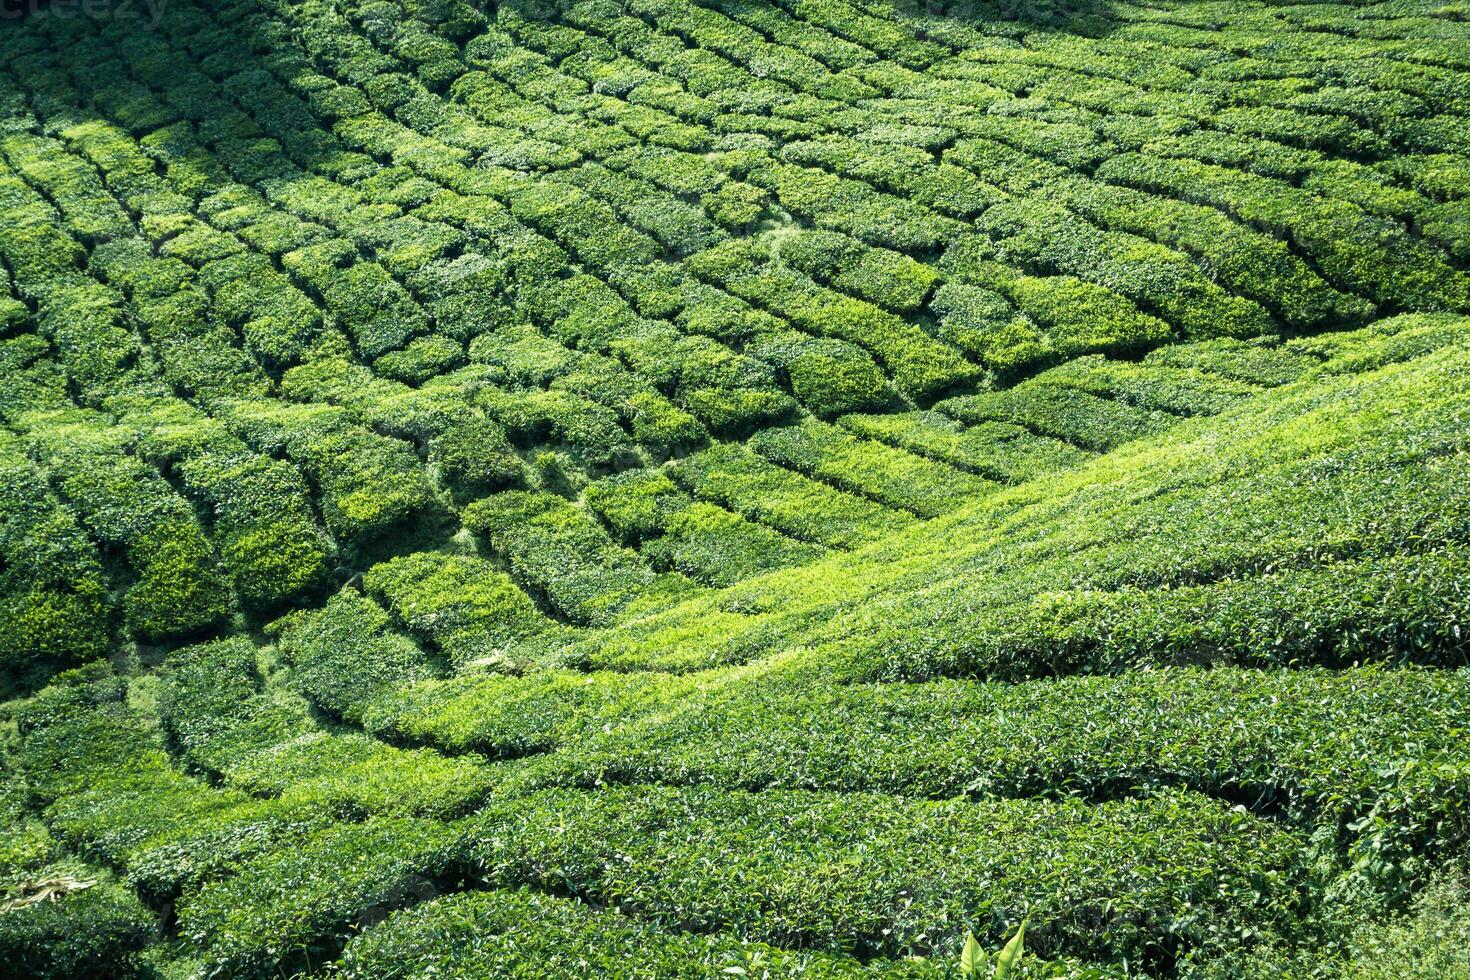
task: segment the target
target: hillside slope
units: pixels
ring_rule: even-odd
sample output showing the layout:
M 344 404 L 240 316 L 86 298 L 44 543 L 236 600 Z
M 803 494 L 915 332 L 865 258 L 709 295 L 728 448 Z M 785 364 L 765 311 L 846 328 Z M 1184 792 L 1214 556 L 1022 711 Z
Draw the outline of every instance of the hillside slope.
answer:
M 9 700 L 0 782 L 0 959 L 25 976 L 950 976 L 968 930 L 996 949 L 1025 920 L 1028 973 L 1061 976 L 1371 976 L 1415 946 L 1398 975 L 1449 976 L 1461 967 L 1470 819 L 1470 454 L 1470 27 L 1455 3 L 899 7 L 865 0 L 593 0 L 484 6 L 448 0 L 171 0 L 165 7 L 43 8 L 0 31 L 0 681 Z

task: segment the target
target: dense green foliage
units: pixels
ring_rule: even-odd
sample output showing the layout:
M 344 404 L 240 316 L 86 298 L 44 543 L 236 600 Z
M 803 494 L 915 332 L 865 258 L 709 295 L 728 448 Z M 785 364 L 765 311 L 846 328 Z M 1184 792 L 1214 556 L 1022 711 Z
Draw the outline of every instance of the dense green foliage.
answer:
M 0 697 L 0 975 L 51 977 L 955 977 L 967 939 L 997 950 L 1026 923 L 1020 977 L 1456 977 L 1466 973 L 1470 781 L 1470 30 L 1463 2 L 1004 3 L 890 0 L 169 0 L 168 4 L 41 4 L 0 33 Z

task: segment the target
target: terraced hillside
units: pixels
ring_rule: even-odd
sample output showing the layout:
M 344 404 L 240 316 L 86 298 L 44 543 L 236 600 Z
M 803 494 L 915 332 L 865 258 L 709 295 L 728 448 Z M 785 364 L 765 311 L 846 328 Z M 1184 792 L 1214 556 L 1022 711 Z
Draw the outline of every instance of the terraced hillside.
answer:
M 881 0 L 200 0 L 82 5 L 57 1 L 0 26 L 0 694 L 0 975 L 23 977 L 945 977 L 961 972 L 966 933 L 993 951 L 1026 922 L 1021 975 L 1074 977 L 1470 977 L 1470 8 L 1461 0 L 1341 4 L 1179 0 L 913 6 Z

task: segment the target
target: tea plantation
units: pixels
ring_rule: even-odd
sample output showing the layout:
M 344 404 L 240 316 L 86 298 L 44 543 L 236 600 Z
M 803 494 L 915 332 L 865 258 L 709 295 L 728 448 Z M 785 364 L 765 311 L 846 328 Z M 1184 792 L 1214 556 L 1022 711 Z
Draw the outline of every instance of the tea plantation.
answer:
M 1258 978 L 1470 978 L 1470 5 L 1464 0 L 498 0 L 55 0 L 7 5 L 0 30 L 0 976 L 203 978 Z

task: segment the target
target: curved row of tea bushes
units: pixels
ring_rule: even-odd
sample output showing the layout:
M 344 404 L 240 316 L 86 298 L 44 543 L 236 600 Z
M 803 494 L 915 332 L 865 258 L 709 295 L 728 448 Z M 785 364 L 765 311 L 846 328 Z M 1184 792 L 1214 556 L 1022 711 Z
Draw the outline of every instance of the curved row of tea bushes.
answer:
M 636 918 L 551 895 L 522 889 L 481 891 L 448 895 L 393 915 L 349 941 L 339 962 L 342 975 L 349 978 L 409 978 L 435 971 L 465 978 L 511 977 L 525 978 L 593 972 L 608 978 L 633 977 L 641 972 L 713 979 L 735 975 L 824 978 L 932 976 L 934 969 L 928 963 L 880 960 L 865 963 L 849 957 L 803 951 L 788 951 L 742 940 L 729 933 L 701 934 L 655 928 Z
M 1216 209 L 1115 185 L 1070 178 L 1048 187 L 1048 194 L 1055 194 L 1069 208 L 1108 229 L 1140 235 L 1199 257 L 1229 289 L 1256 301 L 1277 314 L 1286 324 L 1297 329 L 1351 325 L 1364 319 L 1372 311 L 1368 302 L 1333 289 L 1284 243 L 1247 225 L 1238 224 Z
M 946 324 L 957 340 L 968 343 L 967 352 L 997 372 L 1013 373 L 1046 365 L 1070 357 L 1097 352 L 1117 354 L 1139 353 L 1170 342 L 1174 333 L 1165 321 L 1143 312 L 1125 298 L 1104 287 L 1069 275 L 1033 276 L 996 261 L 996 244 L 977 234 L 960 239 L 946 251 L 939 264 L 954 283 L 985 290 L 978 298 L 974 293 L 957 297 L 963 308 L 970 307 L 985 298 L 984 293 L 999 294 L 1022 315 L 996 318 L 992 329 L 977 329 L 971 313 L 956 324 Z
M 856 937 L 861 948 L 899 950 L 951 944 L 950 931 L 1010 920 L 1022 884 L 996 851 L 977 841 L 1004 834 L 1011 856 L 1024 847 L 1061 848 L 1083 867 L 1107 867 L 1111 848 L 1163 847 L 1171 856 L 1168 867 L 1135 895 L 1143 920 L 1106 903 L 1115 886 L 1079 890 L 1036 941 L 1036 948 L 1083 953 L 1126 948 L 1147 956 L 1170 956 L 1177 948 L 1222 940 L 1234 922 L 1266 924 L 1295 895 L 1299 880 L 1280 863 L 1300 841 L 1199 798 L 1181 795 L 1100 807 L 1083 804 L 914 804 L 873 797 L 798 793 L 751 795 L 642 787 L 596 794 L 553 792 L 508 800 L 456 825 L 378 818 L 361 825 L 281 824 L 289 808 L 251 804 L 173 775 L 113 681 L 48 689 L 22 717 L 27 770 L 68 836 L 99 848 L 126 813 L 144 833 L 105 847 L 151 895 L 179 893 L 179 930 L 202 948 L 207 969 L 238 975 L 329 953 L 339 946 L 360 909 L 415 903 L 467 879 L 495 884 L 570 882 L 581 894 L 610 896 L 641 882 L 640 918 L 688 927 L 688 915 L 738 928 L 748 936 L 841 949 Z M 782 840 L 796 833 L 820 851 L 876 845 L 891 859 L 839 880 L 735 815 L 771 811 L 784 814 Z M 741 865 L 766 870 L 745 886 L 765 899 L 732 907 L 728 881 L 701 853 L 731 853 Z M 107 784 L 87 787 L 91 815 L 78 820 L 77 780 L 106 771 L 136 787 L 123 804 Z M 953 879 L 953 887 L 885 900 L 896 879 L 927 880 L 936 874 Z M 150 871 L 165 852 L 199 871 L 218 869 L 202 887 L 181 868 L 168 880 Z M 957 916 L 961 892 L 965 908 L 991 907 L 993 918 Z M 807 885 L 789 897 L 763 877 Z M 1107 926 L 1099 933 L 1086 909 L 1097 902 Z M 650 825 L 679 827 L 675 839 L 648 834 Z M 1175 923 L 1174 929 L 1142 924 L 1152 913 Z M 573 832 L 588 821 L 600 829 L 595 837 Z M 961 843 L 968 860 L 956 866 L 952 846 Z M 218 876 L 226 854 L 232 875 Z M 547 834 L 555 825 L 573 833 Z
M 490 792 L 492 777 L 470 757 L 448 760 L 429 750 L 398 750 L 357 733 L 332 733 L 314 724 L 304 706 L 277 691 L 263 690 L 256 667 L 257 649 L 245 639 L 233 638 L 179 651 L 169 657 L 159 700 L 160 719 L 182 761 L 254 796 L 280 796 L 285 803 L 308 803 L 339 817 L 375 815 L 454 817 L 471 809 Z
M 81 414 L 69 417 L 26 417 L 31 454 L 45 467 L 54 485 L 73 507 L 95 541 L 105 549 L 117 549 L 125 556 L 129 583 L 121 602 L 128 632 L 146 641 L 196 635 L 216 625 L 231 609 L 229 589 L 214 552 L 192 508 L 155 470 L 130 452 L 134 434 L 94 415 Z
M 853 343 L 832 337 L 812 337 L 794 330 L 752 337 L 745 349 L 755 356 L 776 366 L 784 375 L 791 390 L 810 412 L 824 418 L 866 409 L 879 409 L 891 400 L 891 393 L 882 371 L 867 352 Z
M 327 714 L 357 723 L 379 690 L 391 685 L 442 676 L 444 669 L 438 658 L 426 654 L 410 638 L 392 629 L 392 616 L 372 600 L 348 588 L 331 597 L 321 608 L 293 612 L 269 625 L 294 688 Z
M 34 805 L 56 837 L 96 860 L 125 872 L 124 879 L 150 905 L 161 906 L 208 880 L 217 880 L 239 861 L 295 842 L 326 823 L 324 809 L 313 804 L 253 799 L 238 790 L 212 787 L 184 775 L 173 765 L 147 716 L 127 705 L 127 682 L 94 667 L 58 677 L 58 683 L 32 698 L 15 717 L 23 741 L 16 761 Z
M 1275 338 L 1262 338 L 1252 341 L 1240 341 L 1226 338 L 1213 341 L 1168 346 L 1151 351 L 1142 361 L 1144 365 L 1193 369 L 1224 380 L 1264 387 L 1277 387 L 1300 379 L 1321 360 L 1302 351 L 1299 344 L 1280 345 Z M 1353 331 L 1348 337 L 1361 338 L 1361 334 Z
M 699 675 L 679 676 L 642 671 L 626 673 L 591 673 L 562 669 L 537 669 L 520 676 L 467 672 L 446 678 L 379 686 L 361 719 L 365 729 L 381 739 L 404 744 L 426 745 L 454 756 L 470 752 L 492 757 L 513 758 L 549 751 L 577 738 L 672 706 L 704 678 Z
M 817 280 L 898 313 L 920 310 L 939 277 L 936 271 L 902 253 L 866 246 L 840 233 L 819 231 L 804 231 L 779 236 L 773 244 L 777 257 Z
M 313 511 L 309 488 L 298 470 L 286 462 L 253 451 L 218 420 L 177 399 L 129 398 L 110 404 L 122 424 L 140 433 L 136 453 L 178 484 L 210 521 L 208 530 L 242 605 L 248 610 L 271 609 L 285 601 L 309 595 L 324 580 L 336 547 Z
M 26 814 L 16 785 L 0 792 L 0 816 L 4 816 L 0 837 L 0 960 L 19 975 L 49 980 L 83 976 L 132 976 L 139 968 L 138 952 L 157 937 L 157 921 L 131 891 L 119 885 L 107 870 L 68 854 L 40 822 Z
M 976 225 L 996 242 L 996 256 L 1003 261 L 1029 271 L 1047 274 L 1069 274 L 1108 287 L 1178 327 L 1186 337 L 1199 338 L 1218 336 L 1251 337 L 1271 332 L 1271 321 L 1263 309 L 1248 300 L 1229 296 L 1186 257 L 1157 244 L 1124 233 L 1100 231 L 1059 205 L 1030 201 L 1002 203 L 985 211 Z
M 917 455 L 935 460 L 998 482 L 1021 482 L 1052 471 L 1077 465 L 1087 460 L 1091 454 L 1073 445 L 1051 437 L 1036 434 L 1018 424 L 989 422 L 967 427 L 948 416 L 934 411 L 889 414 L 852 414 L 839 419 L 839 425 L 856 435 L 900 448 Z
M 1329 202 L 1260 177 L 1194 161 L 1125 154 L 1111 158 L 1099 168 L 1099 175 L 1115 182 L 1229 210 L 1302 243 L 1336 280 L 1396 311 L 1423 310 L 1465 311 L 1470 305 L 1470 280 L 1427 245 L 1408 236 L 1391 222 L 1369 216 L 1356 206 L 1343 202 Z M 1391 252 L 1383 243 L 1392 242 Z
M 356 422 L 375 431 L 412 444 L 425 459 L 438 467 L 438 475 L 453 488 L 468 494 L 522 481 L 522 466 L 502 425 L 475 409 L 472 398 L 487 381 L 470 368 L 437 377 L 416 388 L 377 376 L 366 368 L 341 358 L 324 357 L 286 371 L 281 380 L 281 393 L 292 400 L 342 406 Z
M 363 589 L 392 613 L 399 624 L 449 659 L 455 670 L 503 661 L 506 649 L 521 640 L 544 632 L 554 627 L 511 578 L 488 561 L 474 556 L 419 552 L 394 558 L 369 569 L 363 577 Z
M 912 522 L 910 515 L 890 509 L 778 467 L 744 446 L 724 443 L 677 462 L 669 471 L 675 481 L 691 490 L 697 498 L 712 500 L 738 513 L 771 526 L 795 538 L 829 547 L 850 548 L 875 540 L 887 532 Z
M 886 797 L 773 791 L 756 795 L 640 786 L 586 793 L 553 792 L 512 797 L 455 826 L 377 818 L 361 826 L 281 825 L 270 809 L 202 806 L 230 794 L 199 788 L 199 805 L 180 808 L 186 786 L 149 761 L 146 737 L 128 752 L 127 713 L 106 683 L 48 692 L 22 723 L 33 773 L 54 772 L 37 788 L 51 795 L 96 764 L 93 753 L 70 754 L 86 740 L 111 732 L 111 769 L 143 791 L 123 810 L 151 829 L 140 844 L 114 854 L 149 888 L 185 889 L 179 921 L 212 968 L 236 974 L 329 954 L 339 947 L 357 910 L 415 903 L 472 882 L 567 886 L 593 900 L 636 888 L 638 918 L 687 928 L 697 919 L 779 942 L 892 951 L 948 945 L 964 926 L 1000 933 L 1030 889 L 1052 887 L 1015 874 L 1011 859 L 1034 846 L 1081 863 L 1076 887 L 1031 940 L 1034 950 L 1114 957 L 1121 949 L 1164 964 L 1191 948 L 1231 942 L 1235 928 L 1258 929 L 1284 916 L 1305 882 L 1285 867 L 1305 843 L 1198 796 L 1177 793 L 1101 806 L 1079 803 L 915 804 Z M 1323 709 L 1365 742 L 1331 747 L 1341 761 L 1365 777 L 1364 799 L 1406 780 L 1442 795 L 1449 770 L 1383 772 L 1373 739 L 1402 740 L 1421 720 L 1383 712 L 1375 699 L 1393 696 L 1404 677 L 1370 673 L 1340 682 L 1329 675 L 1238 676 L 1247 690 L 1259 684 L 1263 705 L 1301 705 L 1292 722 L 1311 728 Z M 918 688 L 836 688 L 819 695 L 806 683 L 767 688 L 761 698 L 778 713 L 731 714 L 721 690 L 658 726 L 714 710 L 720 728 L 755 724 L 770 740 L 794 723 L 792 748 L 835 776 L 845 771 L 861 782 L 876 772 L 899 773 L 914 740 L 904 736 L 867 745 L 890 763 L 850 759 L 851 742 L 813 742 L 802 718 L 868 709 L 915 718 L 900 702 L 936 693 Z M 1004 688 L 947 687 L 946 697 L 1022 698 L 1041 729 L 1059 767 L 1076 766 L 1072 751 L 1093 745 L 1105 785 L 1170 776 L 1180 764 L 1218 773 L 1207 749 L 1197 762 L 1169 761 L 1083 725 L 1051 686 Z M 1114 847 L 1133 855 L 1150 846 L 1162 849 L 1148 886 L 1130 876 L 1129 893 L 1138 915 L 1097 902 L 1116 901 Z M 157 880 L 149 870 L 162 852 L 217 868 L 223 846 L 234 858 L 233 877 L 215 878 L 196 893 L 195 878 Z M 1171 706 L 1200 726 L 1234 705 L 1217 701 L 1214 674 L 1199 674 L 1197 688 L 1168 687 Z M 1422 675 L 1425 715 L 1441 742 L 1450 728 L 1441 712 L 1459 703 L 1447 676 Z M 1422 810 L 1423 799 L 1389 793 L 1393 805 L 1375 807 L 1368 826 L 1390 838 Z M 863 854 L 850 873 L 834 880 L 789 845 L 793 835 L 808 841 L 814 855 Z M 1261 755 L 1269 773 L 1316 772 L 1325 747 L 1305 738 L 1303 768 L 1283 767 L 1274 750 Z M 86 822 L 67 823 L 77 840 L 95 839 L 122 817 L 105 805 Z M 883 899 L 899 880 L 930 880 L 937 874 L 951 882 L 947 889 L 899 892 L 900 906 Z M 1135 702 L 1162 737 L 1175 723 L 1153 717 L 1159 698 L 1140 689 Z M 766 868 L 735 892 L 717 852 L 746 869 Z M 1114 698 L 1093 699 L 1101 679 L 1079 683 L 1074 693 L 1108 714 Z M 1037 777 L 1029 732 L 1014 775 L 1022 781 Z M 936 705 L 929 738 L 941 737 L 956 716 L 950 706 Z M 965 909 L 991 907 L 994 918 L 974 921 L 949 911 L 958 894 Z M 221 839 L 216 832 L 253 813 L 252 834 Z M 1192 689 L 1212 707 L 1206 718 L 1181 692 Z M 675 766 L 701 763 L 696 741 Z M 908 771 L 932 786 L 932 769 L 916 764 Z M 953 732 L 949 744 L 974 746 L 970 733 Z M 1229 759 L 1240 749 L 1229 737 L 1219 745 Z M 1009 842 L 1002 848 L 980 846 L 997 833 Z M 966 860 L 956 863 L 949 836 L 955 835 Z M 995 717 L 992 711 L 965 709 L 965 717 Z M 928 931 L 940 920 L 951 923 L 939 937 Z
M 1074 388 L 1142 408 L 1189 416 L 1216 414 L 1259 392 L 1258 386 L 1190 368 L 1177 368 L 1147 363 L 1139 364 L 1109 360 L 1099 355 L 1076 359 L 1041 373 L 1033 379 L 1035 384 Z
M 0 438 L 0 598 L 0 657 L 7 674 L 21 679 L 49 663 L 67 665 L 97 657 L 108 649 L 113 627 L 113 602 L 98 553 L 81 528 L 76 514 L 57 499 L 16 438 Z
M 514 576 L 564 617 L 578 623 L 608 623 L 631 604 L 646 605 L 670 601 L 697 588 L 679 574 L 657 573 L 635 552 L 617 545 L 594 516 L 562 497 L 544 492 L 510 491 L 475 502 L 462 515 L 465 528 L 485 536 L 492 549 L 504 556 Z
M 915 397 L 925 397 L 979 378 L 979 369 L 963 360 L 954 349 L 930 337 L 901 318 L 874 305 L 822 287 L 794 269 L 769 262 L 762 249 L 752 241 L 731 241 L 688 257 L 687 264 L 695 275 L 787 320 L 808 333 L 840 339 L 868 348 L 890 372 L 898 389 Z
M 1043 955 L 1120 958 L 1163 964 L 1190 947 L 1236 941 L 1241 929 L 1266 928 L 1300 901 L 1301 873 L 1290 869 L 1303 842 L 1294 835 L 1194 794 L 1176 793 L 1099 805 L 1071 801 L 919 802 L 872 795 L 772 790 L 756 794 L 711 789 L 632 786 L 589 791 L 550 790 L 492 804 L 464 825 L 466 854 L 488 881 L 553 886 L 590 899 L 617 903 L 622 895 L 641 917 L 698 931 L 732 928 L 757 942 L 891 956 L 936 949 L 952 956 L 966 927 L 997 936 L 1026 909 L 1037 925 L 1030 947 Z M 1037 874 L 1043 854 L 1050 873 Z
M 1377 856 L 1362 871 L 1394 889 L 1407 881 L 1423 854 L 1455 853 L 1470 842 L 1464 807 L 1470 772 L 1455 754 L 1457 733 L 1466 721 L 1466 671 L 1326 670 L 1176 669 L 1009 684 L 948 681 L 896 685 L 828 683 L 810 668 L 775 668 L 763 675 L 716 678 L 686 691 L 674 704 L 634 716 L 605 732 L 603 716 L 593 712 L 554 739 L 558 750 L 519 777 L 532 785 L 699 784 L 756 790 L 778 787 L 889 793 L 933 798 L 1079 795 L 1096 801 L 1169 786 L 1185 787 L 1305 826 L 1327 827 L 1356 857 Z M 497 703 L 515 704 L 530 678 L 501 683 L 496 701 L 479 701 L 478 711 L 494 715 Z M 525 723 L 495 736 L 509 744 L 540 728 Z M 595 685 L 611 700 L 624 682 L 601 674 Z M 451 730 L 422 722 L 419 731 L 434 745 Z
M 748 442 L 756 452 L 781 465 L 926 519 L 947 513 L 997 488 L 996 483 L 876 442 L 859 439 L 843 429 L 813 421 L 800 426 L 762 431 Z
M 1173 424 L 1174 419 L 1156 410 L 1138 408 L 1122 402 L 1098 397 L 1078 388 L 1049 384 L 1043 375 L 1015 388 L 947 399 L 936 405 L 936 410 L 971 425 L 987 422 L 1004 422 L 1093 451 L 1104 452 L 1139 438 L 1164 431 Z
M 708 503 L 697 502 L 663 471 L 639 470 L 591 484 L 584 493 L 585 503 L 626 543 L 638 545 L 640 554 L 657 566 L 671 568 L 719 588 L 772 569 L 803 564 L 823 554 L 821 546 L 796 541 L 740 515 Z
M 325 528 L 345 544 L 361 544 L 429 510 L 436 502 L 435 491 L 423 465 L 409 445 L 353 424 L 340 409 L 262 399 L 226 403 L 218 406 L 219 414 L 229 431 L 260 452 L 284 454 L 312 484 Z
M 180 931 L 205 950 L 207 969 L 233 975 L 256 975 L 274 962 L 318 958 L 340 947 L 358 910 L 412 904 L 472 880 L 495 886 L 530 885 L 616 903 L 619 895 L 638 895 L 633 911 L 645 922 L 699 932 L 730 929 L 752 940 L 822 950 L 896 954 L 938 948 L 953 956 L 958 932 L 977 927 L 998 936 L 1028 900 L 1032 914 L 1047 921 L 1031 942 L 1042 955 L 1128 955 L 1164 965 L 1185 951 L 1233 941 L 1240 930 L 1269 928 L 1300 901 L 1301 875 L 1288 869 L 1301 840 L 1201 797 L 1175 793 L 1127 803 L 914 803 L 882 797 L 774 791 L 758 794 L 632 786 L 591 793 L 551 790 L 496 804 L 453 825 L 382 819 L 332 829 L 295 848 L 247 862 L 231 877 L 206 886 L 180 909 Z M 1042 884 L 1011 862 L 1034 851 L 1075 871 L 1065 900 L 1046 894 Z M 1119 857 L 1155 854 L 1155 872 L 1144 877 Z M 825 870 L 833 854 L 850 856 L 848 873 L 835 878 Z M 1125 878 L 1132 890 L 1125 908 L 1112 890 Z

